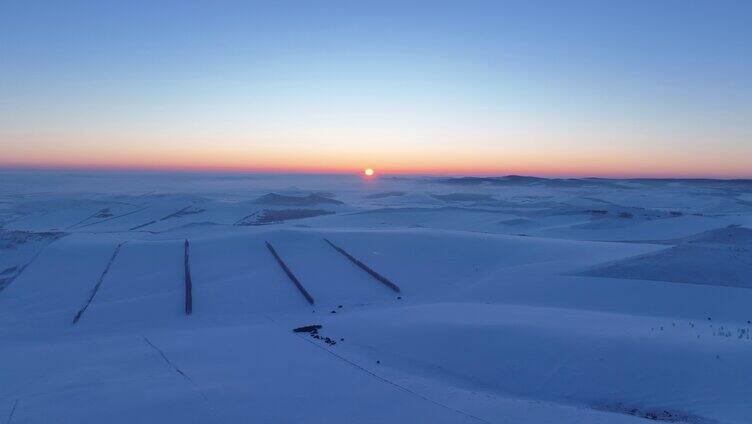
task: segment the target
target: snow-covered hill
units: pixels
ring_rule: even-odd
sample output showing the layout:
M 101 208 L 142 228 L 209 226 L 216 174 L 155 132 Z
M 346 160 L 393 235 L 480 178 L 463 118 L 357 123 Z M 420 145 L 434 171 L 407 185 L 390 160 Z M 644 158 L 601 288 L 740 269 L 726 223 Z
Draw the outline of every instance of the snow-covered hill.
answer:
M 2 172 L 0 176 L 0 418 L 9 423 L 238 423 L 638 423 L 643 422 L 752 423 L 752 204 L 752 182 L 700 180 L 551 180 L 521 177 L 469 179 L 411 177 L 366 179 L 355 176 Z

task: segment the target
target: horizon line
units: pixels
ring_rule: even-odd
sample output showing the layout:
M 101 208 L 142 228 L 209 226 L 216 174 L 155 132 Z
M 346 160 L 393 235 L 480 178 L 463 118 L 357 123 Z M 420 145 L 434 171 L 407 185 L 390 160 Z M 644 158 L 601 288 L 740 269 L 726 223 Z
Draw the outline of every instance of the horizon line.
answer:
M 363 169 L 330 169 L 324 168 L 310 169 L 264 168 L 200 167 L 160 167 L 138 166 L 112 166 L 100 165 L 78 166 L 40 165 L 0 165 L 0 172 L 59 172 L 130 173 L 135 174 L 139 173 L 206 174 L 252 174 L 283 175 L 362 175 Z M 489 171 L 466 172 L 450 170 L 444 171 L 426 171 L 416 170 L 382 171 L 375 169 L 378 177 L 441 177 L 498 178 L 515 176 L 548 179 L 595 179 L 632 180 L 647 179 L 676 180 L 752 180 L 752 174 L 748 176 L 742 175 L 658 173 L 637 173 L 633 174 L 621 173 L 605 174 L 591 173 L 523 173 L 499 171 Z

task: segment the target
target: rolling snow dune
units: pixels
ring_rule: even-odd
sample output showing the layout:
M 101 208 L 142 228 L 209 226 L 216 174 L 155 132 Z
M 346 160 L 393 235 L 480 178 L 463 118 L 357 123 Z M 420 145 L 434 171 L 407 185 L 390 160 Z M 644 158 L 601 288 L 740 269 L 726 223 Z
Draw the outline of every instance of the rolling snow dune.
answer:
M 752 193 L 752 185 L 740 181 L 547 179 L 514 176 L 499 178 L 362 178 L 342 176 L 50 174 L 5 173 L 0 183 L 0 278 L 12 282 L 0 291 L 0 415 L 6 423 L 165 423 L 384 423 L 636 423 L 747 424 L 752 417 L 751 207 L 743 203 Z M 284 219 L 261 220 L 264 210 L 279 211 Z M 321 209 L 327 214 L 301 214 L 289 211 Z M 193 309 L 185 310 L 189 292 Z
M 752 230 L 744 227 L 731 226 L 672 241 L 663 241 L 667 244 L 677 244 L 673 247 L 656 253 L 644 255 L 600 266 L 585 273 L 587 275 L 700 284 L 723 285 L 752 288 Z
M 719 336 L 704 322 L 680 321 L 658 325 L 654 318 L 599 312 L 524 306 L 467 304 L 423 305 L 392 310 L 388 313 L 370 311 L 324 326 L 328 333 L 350 341 L 343 350 L 352 349 L 380 358 L 382 365 L 408 369 L 416 368 L 438 380 L 446 373 L 472 387 L 480 385 L 514 396 L 605 407 L 621 404 L 669 410 L 680 416 L 696 417 L 698 422 L 714 419 L 741 422 L 752 413 L 748 400 L 752 392 L 739 370 L 752 366 L 752 342 L 748 337 L 752 325 L 733 326 L 729 323 L 718 325 L 733 332 L 732 337 Z

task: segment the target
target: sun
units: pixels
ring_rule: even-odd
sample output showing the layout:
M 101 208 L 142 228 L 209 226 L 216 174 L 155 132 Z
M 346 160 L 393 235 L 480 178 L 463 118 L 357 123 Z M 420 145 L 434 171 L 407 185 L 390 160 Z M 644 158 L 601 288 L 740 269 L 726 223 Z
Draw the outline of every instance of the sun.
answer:
M 371 168 L 367 168 L 364 170 L 364 174 L 367 176 L 373 176 L 374 174 L 374 170 Z

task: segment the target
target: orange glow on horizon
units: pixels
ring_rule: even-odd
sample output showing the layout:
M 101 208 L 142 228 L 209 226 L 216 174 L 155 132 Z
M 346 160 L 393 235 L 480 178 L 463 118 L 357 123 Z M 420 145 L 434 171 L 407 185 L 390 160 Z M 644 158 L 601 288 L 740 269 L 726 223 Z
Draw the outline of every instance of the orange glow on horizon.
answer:
M 382 175 L 516 175 L 591 177 L 691 177 L 748 178 L 752 176 L 746 157 L 729 155 L 708 162 L 705 156 L 670 150 L 655 152 L 649 158 L 641 151 L 605 149 L 573 152 L 566 149 L 499 149 L 481 152 L 438 146 L 429 149 L 409 146 L 402 146 L 389 149 L 353 148 L 347 151 L 337 148 L 323 148 L 317 144 L 302 145 L 295 151 L 238 145 L 186 145 L 181 147 L 154 145 L 131 145 L 115 149 L 110 146 L 91 144 L 75 148 L 65 143 L 51 144 L 44 150 L 26 148 L 27 144 L 18 143 L 8 155 L 0 159 L 0 168 L 22 169 L 27 168 L 144 171 L 218 172 L 317 173 L 364 175 L 364 168 L 352 165 L 368 163 Z
M 746 169 L 730 169 L 725 172 L 719 172 L 709 169 L 697 169 L 689 171 L 677 170 L 656 171 L 648 169 L 611 169 L 607 166 L 593 167 L 588 168 L 573 166 L 543 167 L 538 166 L 522 167 L 516 166 L 482 167 L 462 166 L 442 167 L 420 166 L 411 167 L 393 166 L 382 166 L 380 171 L 380 175 L 421 175 L 454 176 L 488 176 L 521 175 L 547 177 L 560 177 L 649 178 L 752 178 L 752 174 Z M 113 163 L 28 162 L 0 163 L 0 169 L 61 170 L 147 172 L 217 172 L 300 174 L 358 174 L 367 176 L 361 168 L 347 166 L 331 167 L 313 165 L 296 167 L 288 166 L 255 166 L 224 164 L 207 165 L 189 164 L 166 164 L 144 163 L 137 164 Z

